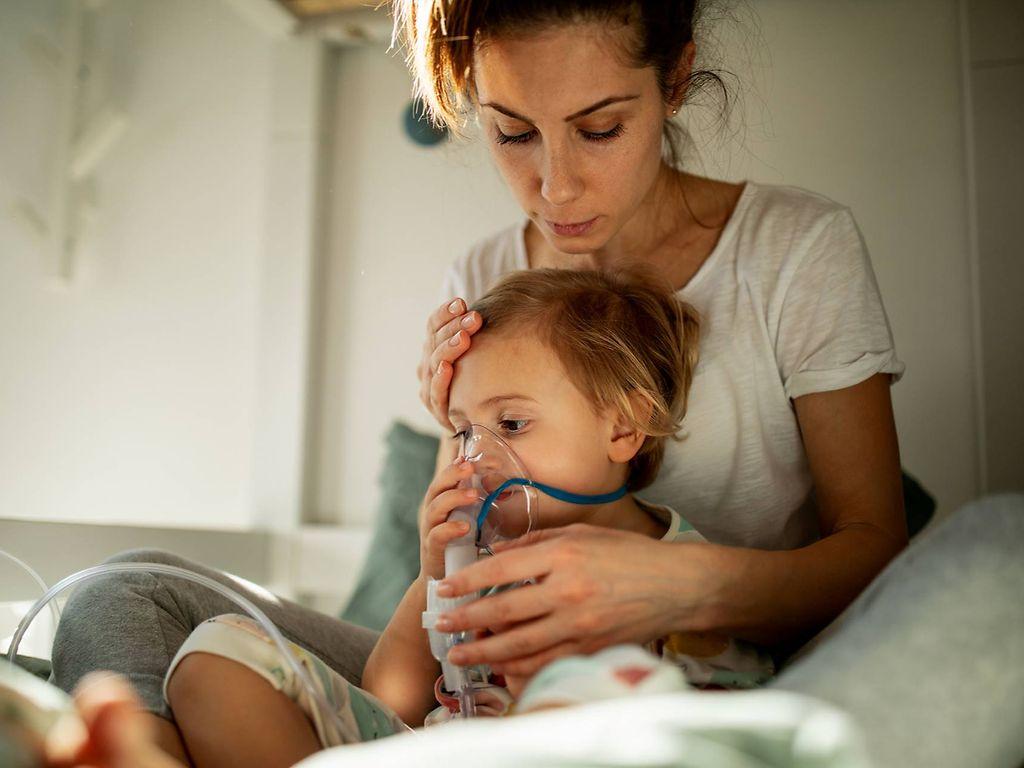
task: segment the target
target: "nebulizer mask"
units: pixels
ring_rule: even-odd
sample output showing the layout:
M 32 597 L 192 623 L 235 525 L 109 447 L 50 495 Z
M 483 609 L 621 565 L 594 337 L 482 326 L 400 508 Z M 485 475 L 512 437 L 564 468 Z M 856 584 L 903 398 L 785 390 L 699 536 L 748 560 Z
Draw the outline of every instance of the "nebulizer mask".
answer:
M 483 554 L 492 554 L 491 547 L 498 542 L 519 538 L 538 526 L 541 494 L 569 503 L 589 505 L 610 503 L 626 495 L 626 486 L 607 494 L 589 495 L 573 493 L 534 481 L 513 449 L 499 436 L 484 426 L 474 424 L 462 432 L 459 457 L 473 468 L 473 474 L 459 483 L 459 488 L 475 489 L 478 497 L 470 504 L 457 508 L 449 515 L 448 520 L 466 522 L 469 526 L 468 533 L 448 544 L 445 551 L 445 575 L 449 576 L 474 563 Z M 461 667 L 448 662 L 448 653 L 455 646 L 476 639 L 471 632 L 446 633 L 435 629 L 438 616 L 487 595 L 523 585 L 527 582 L 494 587 L 483 595 L 472 594 L 456 598 L 442 598 L 437 593 L 439 580 L 430 580 L 427 585 L 427 605 L 422 617 L 422 627 L 427 628 L 432 654 L 442 665 L 444 689 L 458 701 L 458 716 L 464 718 L 476 716 L 476 691 L 487 683 L 488 671 L 485 667 Z

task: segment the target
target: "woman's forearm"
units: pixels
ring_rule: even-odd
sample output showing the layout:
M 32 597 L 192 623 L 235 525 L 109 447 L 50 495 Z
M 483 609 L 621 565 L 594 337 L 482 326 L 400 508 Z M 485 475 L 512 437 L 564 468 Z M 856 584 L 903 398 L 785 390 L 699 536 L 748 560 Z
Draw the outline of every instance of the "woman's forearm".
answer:
M 700 572 L 707 581 L 707 599 L 676 618 L 678 629 L 718 632 L 772 646 L 796 646 L 810 638 L 835 618 L 874 578 L 903 547 L 905 542 L 874 526 L 857 524 L 842 529 L 807 547 L 786 551 L 767 551 L 706 544 L 693 545 L 690 555 L 699 561 Z M 694 562 L 685 569 L 692 577 Z
M 441 667 L 432 657 L 426 632 L 422 627 L 421 618 L 426 602 L 425 580 L 421 577 L 410 586 L 367 660 L 363 673 L 363 689 L 377 697 L 412 727 L 420 726 L 435 703 L 433 688 Z

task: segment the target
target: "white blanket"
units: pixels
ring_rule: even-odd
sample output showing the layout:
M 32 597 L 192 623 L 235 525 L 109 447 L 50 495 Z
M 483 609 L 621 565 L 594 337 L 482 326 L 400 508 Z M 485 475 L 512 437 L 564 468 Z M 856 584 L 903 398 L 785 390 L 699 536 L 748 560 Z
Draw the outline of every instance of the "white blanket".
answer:
M 436 768 L 469 765 L 491 768 L 574 766 L 716 768 L 762 768 L 780 766 L 796 768 L 866 768 L 870 765 L 855 727 L 846 715 L 816 700 L 786 692 L 761 690 L 749 692 L 682 692 L 621 699 L 497 719 L 462 721 L 370 743 L 333 748 L 319 753 L 298 764 L 303 768 L 345 768 L 349 766 L 390 766 Z

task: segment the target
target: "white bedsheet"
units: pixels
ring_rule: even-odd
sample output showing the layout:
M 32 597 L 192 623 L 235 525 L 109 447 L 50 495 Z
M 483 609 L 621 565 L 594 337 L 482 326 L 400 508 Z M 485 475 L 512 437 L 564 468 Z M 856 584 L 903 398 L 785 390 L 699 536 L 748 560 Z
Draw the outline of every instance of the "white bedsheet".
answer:
M 635 697 L 504 718 L 463 721 L 361 745 L 339 747 L 316 754 L 299 764 L 302 768 L 345 768 L 349 766 L 390 766 L 444 768 L 467 765 L 491 768 L 571 766 L 607 766 L 705 768 L 757 768 L 784 766 L 792 768 L 866 768 L 870 765 L 855 726 L 845 714 L 817 700 L 786 692 L 761 690 L 748 692 L 685 692 Z

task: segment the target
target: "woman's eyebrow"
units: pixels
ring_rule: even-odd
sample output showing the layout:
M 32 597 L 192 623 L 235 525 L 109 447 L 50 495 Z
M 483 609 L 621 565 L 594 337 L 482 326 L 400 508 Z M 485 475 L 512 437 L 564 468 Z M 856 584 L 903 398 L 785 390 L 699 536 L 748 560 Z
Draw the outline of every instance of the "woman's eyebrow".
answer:
M 608 97 L 590 106 L 576 112 L 564 118 L 565 123 L 574 120 L 613 104 L 637 99 L 640 95 L 629 95 L 627 96 L 618 96 Z M 487 107 L 493 109 L 514 119 L 527 123 L 533 124 L 532 120 L 498 103 L 492 102 L 481 103 L 481 107 Z
M 608 97 L 590 106 L 572 114 L 564 118 L 564 122 L 569 122 L 601 109 L 612 104 L 638 99 L 640 95 L 630 95 L 628 96 L 620 96 Z

